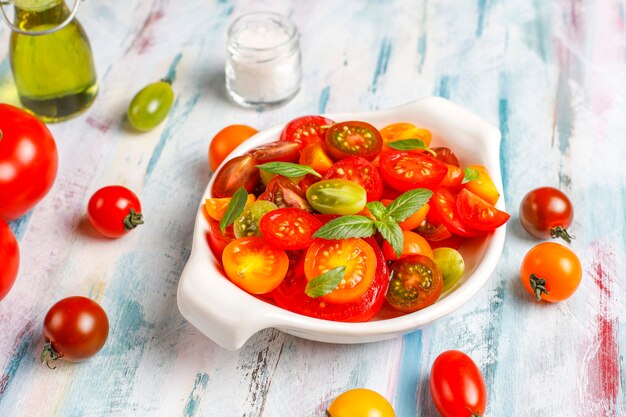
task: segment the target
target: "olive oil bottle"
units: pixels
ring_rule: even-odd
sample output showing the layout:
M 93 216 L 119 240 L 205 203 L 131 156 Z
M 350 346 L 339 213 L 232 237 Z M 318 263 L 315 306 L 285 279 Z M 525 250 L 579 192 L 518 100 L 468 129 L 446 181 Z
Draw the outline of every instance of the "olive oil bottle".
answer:
M 57 122 L 73 117 L 88 108 L 96 97 L 98 89 L 96 73 L 89 41 L 82 27 L 76 19 L 72 19 L 67 25 L 51 33 L 41 35 L 12 32 L 10 40 L 10 63 L 21 103 L 27 109 L 46 122 Z M 35 33 L 59 27 L 70 15 L 70 11 L 63 0 L 14 0 L 15 12 L 15 26 L 29 33 Z

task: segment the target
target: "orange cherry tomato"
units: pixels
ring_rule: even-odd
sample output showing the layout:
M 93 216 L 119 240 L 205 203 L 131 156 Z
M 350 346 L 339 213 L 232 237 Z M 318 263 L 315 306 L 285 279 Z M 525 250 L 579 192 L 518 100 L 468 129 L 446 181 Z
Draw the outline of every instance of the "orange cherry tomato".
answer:
M 206 212 L 213 220 L 220 221 L 225 213 L 227 207 L 231 200 L 231 197 L 226 197 L 222 198 L 209 198 L 205 200 L 205 206 Z M 248 198 L 246 204 L 249 204 L 255 201 L 255 194 L 248 194 Z
M 219 166 L 230 153 L 238 146 L 253 135 L 257 133 L 257 130 L 247 125 L 242 125 L 236 124 L 225 127 L 215 135 L 210 144 L 209 149 L 209 161 L 211 170 L 215 172 Z
M 460 187 L 464 178 L 464 172 L 457 166 L 449 164 L 446 164 L 448 171 L 445 178 L 441 183 L 442 186 L 455 187 Z
M 552 242 L 544 242 L 533 247 L 526 255 L 522 263 L 520 274 L 522 282 L 527 291 L 534 295 L 538 301 L 543 300 L 551 302 L 563 301 L 571 296 L 577 290 L 582 278 L 582 269 L 580 261 L 574 252 L 562 245 Z
M 273 247 L 261 237 L 253 236 L 233 240 L 225 248 L 222 255 L 222 260 L 225 272 L 229 279 L 244 290 L 252 294 L 262 294 L 267 293 L 278 287 L 286 275 L 289 265 L 289 260 L 285 251 Z
M 424 206 L 417 211 L 402 222 L 398 223 L 401 229 L 409 231 L 413 230 L 417 228 L 422 224 L 426 217 L 430 209 L 428 202 Z M 386 206 L 394 200 L 388 199 L 381 200 L 382 204 Z
M 371 246 L 361 239 L 325 240 L 319 239 L 307 250 L 305 258 L 305 278 L 309 281 L 334 268 L 341 266 L 346 266 L 344 278 L 335 290 L 323 296 L 323 300 L 329 303 L 338 304 L 348 303 L 362 296 L 369 288 L 375 275 L 377 265 L 376 256 Z
M 327 417 L 395 417 L 395 413 L 389 401 L 381 395 L 372 390 L 361 388 L 346 391 L 334 399 L 326 411 Z
M 323 175 L 335 164 L 324 149 L 321 140 L 316 140 L 305 145 L 301 152 L 299 159 L 299 164 L 309 166 L 322 175 Z
M 402 230 L 403 238 L 403 249 L 400 258 L 410 255 L 417 254 L 423 255 L 433 260 L 433 252 L 429 243 L 420 235 L 414 232 Z M 382 248 L 385 258 L 389 261 L 398 259 L 397 255 L 387 240 L 383 242 Z
M 468 182 L 464 184 L 466 188 L 494 206 L 498 200 L 500 195 L 487 170 L 484 166 L 478 165 L 471 165 L 466 168 L 476 170 L 479 175 L 477 179 Z
M 383 138 L 384 145 L 382 151 L 386 151 L 391 149 L 386 144 L 390 142 L 407 139 L 421 139 L 427 148 L 430 144 L 433 136 L 429 130 L 419 128 L 412 124 L 406 123 L 394 123 L 383 128 L 380 132 Z

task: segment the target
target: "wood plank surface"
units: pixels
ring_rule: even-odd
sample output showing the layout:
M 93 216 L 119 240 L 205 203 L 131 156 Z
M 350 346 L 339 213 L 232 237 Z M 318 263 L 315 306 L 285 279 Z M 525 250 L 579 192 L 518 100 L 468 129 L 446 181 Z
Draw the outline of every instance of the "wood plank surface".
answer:
M 101 90 L 92 108 L 78 118 L 51 126 L 59 147 L 60 170 L 52 191 L 31 213 L 10 224 L 20 242 L 22 261 L 20 276 L 10 295 L 0 303 L 0 417 L 282 416 L 323 416 L 325 407 L 337 394 L 354 387 L 371 387 L 391 400 L 398 416 L 437 417 L 428 392 L 428 375 L 433 359 L 444 350 L 460 349 L 471 355 L 484 373 L 489 393 L 487 416 L 553 416 L 618 417 L 626 414 L 625 306 L 626 188 L 626 41 L 624 0 L 397 0 L 389 1 L 189 0 L 87 1 L 78 13 L 93 46 Z M 384 108 L 429 95 L 444 96 L 476 113 L 502 129 L 501 157 L 506 203 L 511 215 L 505 248 L 496 271 L 480 293 L 454 314 L 403 338 L 365 345 L 331 345 L 306 341 L 271 329 L 257 334 L 239 351 L 229 353 L 201 335 L 181 317 L 176 306 L 176 286 L 190 249 L 195 210 L 210 175 L 206 152 L 212 136 L 226 124 L 243 123 L 262 129 L 304 114 Z M 254 10 L 269 10 L 289 15 L 300 29 L 304 74 L 302 90 L 292 102 L 275 110 L 255 111 L 240 109 L 226 99 L 223 74 L 226 28 L 239 15 Z M 584 278 L 578 292 L 568 301 L 553 305 L 533 303 L 520 285 L 518 274 L 522 256 L 536 243 L 522 230 L 516 213 L 524 193 L 542 184 L 559 187 L 570 196 L 575 207 L 573 248 L 584 263 Z M 62 364 L 53 372 L 37 361 L 43 345 L 41 326 L 46 310 L 61 297 L 81 294 L 97 299 L 108 313 L 112 329 L 106 346 L 96 357 L 82 364 Z M 146 226 L 114 242 L 97 236 L 84 219 L 88 199 L 96 189 L 117 182 L 136 191 L 143 203 Z M 168 119 L 156 130 L 143 134 L 131 133 L 123 121 L 127 106 L 135 91 L 169 73 L 175 76 L 176 101 Z M 8 28 L 0 27 L 0 102 L 17 102 L 8 60 Z

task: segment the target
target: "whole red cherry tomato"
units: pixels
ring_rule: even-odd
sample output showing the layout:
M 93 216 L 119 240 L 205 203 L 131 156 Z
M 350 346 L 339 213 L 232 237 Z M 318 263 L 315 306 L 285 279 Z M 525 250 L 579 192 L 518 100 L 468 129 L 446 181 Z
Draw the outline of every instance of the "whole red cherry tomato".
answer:
M 88 205 L 88 218 L 95 229 L 102 234 L 110 238 L 117 238 L 122 236 L 139 225 L 143 223 L 143 217 L 141 211 L 141 206 L 138 197 L 130 190 L 122 186 L 107 186 L 97 191 L 91 198 Z
M 20 257 L 18 244 L 14 235 L 9 227 L 4 221 L 0 220 L 0 265 L 2 265 L 0 268 L 0 301 L 6 296 L 12 287 L 16 279 L 19 267 L 19 261 Z
M 48 193 L 56 177 L 58 161 L 57 149 L 53 138 L 46 125 L 34 116 L 8 104 L 0 104 L 0 218 L 8 221 L 18 218 L 27 212 Z
M 571 202 L 565 194 L 556 188 L 548 187 L 542 187 L 533 190 L 526 194 L 523 199 L 520 206 L 520 221 L 525 230 L 533 236 L 540 239 L 555 238 L 561 238 L 570 244 L 572 238 L 567 231 L 573 220 L 573 208 Z
M 80 296 L 74 296 L 62 299 L 52 306 L 47 313 L 44 320 L 43 331 L 46 342 L 41 357 L 42 362 L 47 364 L 52 360 L 61 359 L 72 362 L 80 362 L 96 354 L 104 345 L 108 337 L 109 323 L 106 313 L 99 304 L 88 298 Z
M 444 417 L 479 417 L 484 415 L 487 401 L 487 394 L 485 382 L 480 371 L 471 358 L 461 351 L 451 350 L 442 353 L 435 360 L 431 368 L 430 383 L 430 390 L 433 401 L 440 414 Z

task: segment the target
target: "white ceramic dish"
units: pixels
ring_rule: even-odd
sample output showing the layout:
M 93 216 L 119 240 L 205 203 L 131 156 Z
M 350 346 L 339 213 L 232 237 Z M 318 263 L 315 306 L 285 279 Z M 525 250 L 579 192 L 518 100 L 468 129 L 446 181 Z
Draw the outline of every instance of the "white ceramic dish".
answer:
M 293 313 L 251 296 L 230 282 L 219 270 L 206 240 L 209 226 L 202 212 L 204 199 L 209 197 L 215 176 L 213 176 L 200 203 L 195 224 L 191 256 L 181 276 L 178 289 L 178 306 L 183 316 L 205 335 L 226 349 L 239 349 L 255 332 L 272 327 L 303 338 L 330 343 L 361 343 L 389 339 L 415 330 L 449 314 L 464 304 L 479 290 L 492 274 L 502 251 L 505 235 L 505 226 L 484 238 L 474 240 L 460 249 L 466 261 L 466 271 L 461 280 L 432 306 L 410 314 L 399 315 L 385 308 L 373 321 L 362 323 L 341 323 L 312 318 Z M 433 134 L 433 146 L 445 145 L 452 148 L 463 165 L 474 163 L 486 166 L 502 196 L 502 186 L 499 159 L 500 131 L 470 112 L 442 98 L 433 97 L 419 100 L 387 110 L 353 113 L 331 114 L 327 116 L 335 121 L 356 120 L 366 121 L 379 128 L 397 122 L 407 122 L 429 129 Z M 285 125 L 280 125 L 260 132 L 237 148 L 228 159 L 241 154 L 260 144 L 276 140 Z M 497 207 L 504 211 L 504 199 L 500 198 Z

